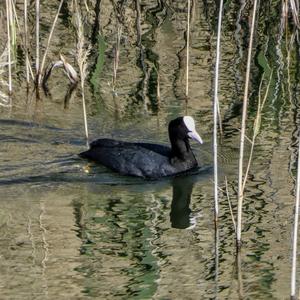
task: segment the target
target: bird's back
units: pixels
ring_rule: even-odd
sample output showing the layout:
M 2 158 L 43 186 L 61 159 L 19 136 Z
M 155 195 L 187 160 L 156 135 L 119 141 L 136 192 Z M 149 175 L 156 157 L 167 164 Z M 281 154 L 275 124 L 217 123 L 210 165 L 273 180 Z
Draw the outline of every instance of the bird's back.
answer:
M 132 143 L 107 139 L 100 139 L 91 143 L 89 150 L 81 153 L 80 156 L 100 163 L 105 166 L 122 174 L 150 178 L 156 178 L 173 175 L 179 171 L 170 163 L 171 149 L 167 146 L 148 143 Z

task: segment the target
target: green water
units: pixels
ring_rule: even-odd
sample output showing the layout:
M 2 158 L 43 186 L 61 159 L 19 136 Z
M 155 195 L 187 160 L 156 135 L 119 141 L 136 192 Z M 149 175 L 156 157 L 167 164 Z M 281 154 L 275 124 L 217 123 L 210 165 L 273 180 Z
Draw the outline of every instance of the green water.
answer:
M 212 168 L 208 168 L 201 174 L 158 181 L 150 181 L 118 175 L 103 167 L 80 159 L 77 154 L 86 149 L 84 134 L 81 95 L 79 86 L 70 94 L 68 79 L 61 69 L 55 69 L 48 83 L 50 95 L 46 96 L 41 90 L 41 99 L 37 100 L 31 88 L 27 94 L 24 76 L 24 60 L 19 48 L 19 62 L 14 67 L 12 107 L 0 107 L 0 299 L 288 299 L 290 287 L 292 218 L 293 214 L 298 126 L 299 71 L 296 45 L 287 52 L 285 31 L 281 22 L 281 1 L 265 1 L 261 3 L 254 48 L 249 107 L 248 136 L 252 137 L 253 121 L 256 115 L 260 81 L 263 74 L 262 97 L 270 80 L 270 89 L 263 111 L 260 129 L 246 186 L 243 216 L 243 249 L 238 260 L 235 254 L 235 234 L 225 190 L 225 176 L 228 181 L 229 196 L 236 215 L 237 170 L 239 150 L 239 135 L 241 108 L 247 51 L 249 7 L 244 8 L 239 19 L 240 2 L 227 0 L 225 7 L 220 74 L 220 106 L 222 117 L 223 136 L 219 139 L 220 187 L 220 216 L 217 242 L 215 238 Z M 85 87 L 90 141 L 102 136 L 130 141 L 144 141 L 168 144 L 167 125 L 170 120 L 180 115 L 190 114 L 194 117 L 197 129 L 204 141 L 203 145 L 191 144 L 199 162 L 208 166 L 212 165 L 212 87 L 214 67 L 216 10 L 214 1 L 194 1 L 192 5 L 189 92 L 189 100 L 185 101 L 185 54 L 186 4 L 167 1 L 141 1 L 141 36 L 137 27 L 136 5 L 139 1 L 118 1 L 114 7 L 110 1 L 89 1 L 90 15 L 82 5 L 82 13 L 87 15 L 86 38 L 91 44 L 91 54 L 88 61 L 88 76 Z M 48 62 L 58 60 L 61 52 L 78 71 L 75 60 L 76 38 L 71 22 L 71 6 L 67 1 L 59 18 L 49 53 Z M 55 1 L 42 2 L 41 43 L 45 45 L 57 5 Z M 121 26 L 120 59 L 114 92 L 112 86 L 114 49 L 117 39 L 117 26 Z M 6 42 L 5 31 L 0 34 L 1 52 Z M 31 5 L 30 29 L 34 23 L 34 5 Z M 18 2 L 17 11 L 22 14 L 22 5 Z M 248 157 L 250 146 L 248 142 L 245 150 Z M 99 20 L 96 12 L 100 4 Z M 0 3 L 0 9 L 4 11 L 4 4 Z

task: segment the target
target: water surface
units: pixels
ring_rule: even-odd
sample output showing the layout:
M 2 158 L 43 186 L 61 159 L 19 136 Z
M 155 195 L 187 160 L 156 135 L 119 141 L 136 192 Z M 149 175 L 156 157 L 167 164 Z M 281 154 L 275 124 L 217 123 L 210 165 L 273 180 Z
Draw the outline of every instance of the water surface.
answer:
M 48 83 L 50 95 L 46 96 L 41 90 L 41 99 L 37 100 L 33 91 L 26 93 L 25 74 L 18 72 L 14 79 L 14 91 L 11 108 L 0 107 L 0 287 L 1 299 L 227 299 L 286 299 L 289 293 L 292 213 L 293 209 L 297 127 L 299 120 L 296 101 L 299 92 L 296 54 L 292 51 L 290 64 L 288 64 L 279 3 L 262 2 L 260 9 L 269 13 L 260 17 L 258 22 L 262 29 L 257 31 L 249 108 L 248 137 L 252 136 L 253 119 L 256 115 L 260 81 L 263 73 L 267 81 L 273 69 L 269 94 L 263 111 L 260 134 L 257 139 L 248 181 L 244 206 L 243 249 L 238 260 L 235 255 L 235 235 L 225 189 L 225 175 L 228 181 L 229 195 L 236 214 L 236 201 L 240 116 L 247 49 L 247 21 L 249 10 L 230 0 L 225 7 L 220 86 L 220 94 L 223 134 L 219 141 L 220 185 L 220 216 L 217 241 L 214 224 L 213 179 L 211 168 L 199 174 L 156 181 L 150 181 L 118 175 L 101 166 L 80 159 L 77 154 L 86 149 L 85 142 L 80 87 L 75 89 L 70 99 L 66 98 L 69 89 L 68 80 L 61 70 L 55 70 Z M 194 1 L 192 6 L 189 93 L 187 103 L 185 97 L 185 51 L 186 9 L 185 4 L 150 1 L 141 3 L 140 31 L 137 26 L 136 2 L 121 1 L 114 7 L 110 1 L 91 1 L 91 13 L 85 33 L 92 46 L 86 89 L 90 141 L 99 137 L 116 138 L 129 141 L 144 141 L 168 144 L 167 125 L 172 118 L 187 114 L 195 118 L 198 130 L 205 142 L 202 146 L 192 145 L 199 162 L 209 167 L 212 163 L 212 149 L 211 145 L 212 125 L 211 101 L 215 42 L 215 23 L 217 11 L 211 1 Z M 57 26 L 48 60 L 57 60 L 61 51 L 74 66 L 75 35 L 71 22 L 71 6 L 65 4 Z M 42 41 L 46 41 L 57 3 L 42 3 L 43 18 Z M 114 90 L 112 81 L 113 65 L 118 26 L 122 26 L 119 67 Z M 100 3 L 100 20 L 95 12 Z M 25 70 L 22 60 L 17 67 Z M 251 144 L 246 144 L 247 156 Z M 266 87 L 266 81 L 262 89 L 262 97 Z

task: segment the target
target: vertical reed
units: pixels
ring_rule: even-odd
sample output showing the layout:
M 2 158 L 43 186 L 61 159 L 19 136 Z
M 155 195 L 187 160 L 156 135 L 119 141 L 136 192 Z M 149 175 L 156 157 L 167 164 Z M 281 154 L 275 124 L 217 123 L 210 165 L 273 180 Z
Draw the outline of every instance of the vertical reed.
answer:
M 11 68 L 12 64 L 11 59 L 11 25 L 10 27 L 11 21 L 11 8 L 12 10 L 11 4 L 11 0 L 6 0 L 6 8 L 7 26 L 7 43 L 8 61 L 8 83 L 9 95 L 13 94 L 12 93 L 12 73 Z
M 53 22 L 52 25 L 49 36 L 48 38 L 46 47 L 45 52 L 43 56 L 42 61 L 39 72 L 39 74 L 41 74 L 43 73 L 44 66 L 46 58 L 50 45 L 50 44 L 54 30 L 62 5 L 64 1 L 65 0 L 61 0 L 56 14 Z M 40 77 L 41 77 L 40 75 L 38 76 L 39 82 L 38 80 L 38 85 L 40 85 Z
M 40 20 L 40 2 L 39 0 L 35 0 L 35 6 L 36 12 L 35 10 L 36 16 L 35 15 L 36 19 L 36 86 L 38 86 L 40 79 L 39 80 L 40 74 L 40 66 L 39 62 L 40 58 L 39 52 L 40 42 L 40 34 L 39 30 Z
M 218 189 L 218 145 L 217 134 L 218 126 L 219 104 L 218 96 L 219 84 L 219 72 L 221 45 L 221 29 L 222 25 L 223 5 L 223 0 L 220 0 L 219 9 L 218 25 L 217 40 L 216 56 L 215 69 L 214 88 L 213 111 L 214 128 L 213 129 L 213 143 L 214 165 L 214 188 L 215 210 L 215 221 L 218 221 L 219 210 Z
M 82 99 L 83 109 L 83 113 L 85 130 L 86 142 L 88 148 L 89 146 L 89 141 L 88 128 L 86 108 L 86 106 L 84 84 L 87 73 L 86 71 L 87 67 L 87 60 L 90 50 L 90 48 L 85 46 L 84 28 L 80 11 L 78 5 L 77 0 L 74 0 L 75 8 L 75 25 L 77 33 L 77 60 L 80 72 L 81 86 Z
M 250 36 L 248 51 L 247 63 L 244 94 L 243 100 L 242 121 L 241 127 L 240 144 L 239 166 L 238 177 L 238 204 L 237 227 L 237 247 L 240 248 L 241 244 L 241 239 L 242 217 L 242 210 L 244 194 L 243 191 L 243 175 L 244 153 L 245 132 L 246 128 L 247 111 L 248 101 L 248 94 L 249 88 L 250 72 L 252 52 L 253 42 L 254 31 L 256 15 L 257 5 L 257 0 L 254 0 Z
M 11 46 L 11 54 L 13 58 L 12 60 L 15 61 L 16 57 L 17 40 L 16 29 L 16 24 L 18 25 L 17 19 L 14 2 L 15 1 L 11 0 L 8 2 L 10 3 L 10 7 L 9 12 L 10 16 L 9 20 L 10 26 Z
M 185 93 L 186 99 L 187 99 L 189 91 L 189 53 L 190 35 L 190 8 L 191 6 L 190 1 L 192 0 L 188 0 L 188 5 L 187 22 L 186 39 L 186 89 Z
M 294 212 L 294 221 L 293 236 L 292 257 L 292 262 L 291 281 L 291 299 L 296 299 L 296 283 L 297 251 L 297 243 L 298 231 L 299 213 L 300 191 L 300 135 L 299 133 L 298 144 L 298 153 L 297 168 L 297 172 L 296 193 L 296 198 Z
M 27 9 L 28 3 L 27 5 L 27 0 L 24 0 L 24 28 L 25 52 L 25 57 L 26 71 L 26 75 L 27 89 L 28 87 L 30 82 L 29 67 L 28 49 L 28 14 Z
M 114 51 L 115 53 L 114 57 L 113 74 L 113 90 L 115 90 L 117 76 L 117 72 L 119 63 L 120 45 L 120 43 L 122 31 L 121 25 L 118 25 L 117 32 L 117 39 Z
M 291 299 L 297 299 L 296 286 L 296 281 L 297 261 L 297 257 L 298 235 L 299 211 L 300 197 L 300 130 L 298 136 L 298 148 L 297 169 L 296 192 L 295 206 L 294 211 L 294 224 L 293 229 L 292 252 L 292 260 L 291 281 Z M 296 33 L 298 36 L 299 32 L 298 29 L 300 28 L 298 14 L 299 16 L 299 1 L 290 0 L 290 3 L 293 16 L 294 23 L 297 29 Z M 294 33 L 292 34 L 290 45 L 290 49 L 291 49 L 293 42 L 294 37 Z M 288 63 L 289 63 L 290 51 L 288 51 Z M 288 73 L 289 71 L 289 64 L 288 65 Z M 290 86 L 290 80 L 289 83 Z

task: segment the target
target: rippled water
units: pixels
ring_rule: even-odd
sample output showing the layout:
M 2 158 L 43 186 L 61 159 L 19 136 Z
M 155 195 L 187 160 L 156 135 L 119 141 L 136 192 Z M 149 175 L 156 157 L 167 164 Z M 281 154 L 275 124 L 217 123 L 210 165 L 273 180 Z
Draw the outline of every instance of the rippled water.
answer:
M 193 143 L 194 151 L 200 163 L 207 166 L 200 174 L 154 181 L 148 181 L 118 175 L 101 166 L 80 159 L 77 154 L 85 149 L 81 96 L 79 86 L 66 104 L 68 81 L 61 70 L 55 70 L 48 84 L 51 96 L 46 97 L 41 91 L 41 100 L 36 100 L 34 91 L 27 94 L 23 75 L 15 75 L 12 108 L 0 108 L 0 299 L 7 299 L 247 299 L 286 299 L 289 294 L 292 216 L 293 212 L 297 125 L 299 121 L 297 100 L 299 95 L 297 56 L 293 49 L 288 62 L 279 1 L 261 3 L 260 11 L 270 11 L 266 16 L 260 16 L 256 38 L 249 110 L 248 137 L 252 136 L 253 121 L 256 114 L 260 80 L 263 73 L 266 81 L 271 78 L 270 90 L 263 112 L 260 134 L 257 139 L 247 185 L 244 207 L 243 246 L 240 258 L 235 256 L 235 235 L 225 189 L 225 176 L 228 181 L 228 189 L 234 213 L 236 209 L 237 172 L 241 100 L 245 70 L 248 8 L 242 11 L 239 3 L 228 1 L 225 10 L 222 43 L 221 86 L 220 94 L 223 134 L 220 140 L 220 216 L 217 240 L 213 218 L 213 188 L 211 140 L 212 128 L 211 98 L 215 44 L 215 4 L 210 1 L 194 1 L 192 6 L 189 93 L 189 100 L 185 102 L 185 50 L 186 7 L 184 3 L 174 3 L 150 1 L 141 3 L 141 37 L 136 27 L 136 2 L 118 2 L 114 9 L 110 1 L 91 1 L 91 13 L 87 30 L 92 47 L 86 91 L 90 139 L 109 137 L 133 141 L 148 141 L 168 144 L 167 131 L 168 121 L 180 115 L 189 114 L 195 118 L 198 130 L 205 142 L 202 146 Z M 62 52 L 74 66 L 75 35 L 72 30 L 69 4 L 65 4 L 57 26 L 49 56 L 52 61 Z M 112 87 L 114 48 L 117 40 L 116 29 L 121 23 L 122 27 L 119 64 L 115 92 Z M 42 38 L 46 39 L 57 3 L 42 3 L 43 15 Z M 93 13 L 97 4 L 101 4 L 99 29 Z M 102 37 L 94 38 L 98 29 Z M 265 81 L 262 90 L 262 97 L 267 85 Z M 118 24 L 115 14 L 120 11 L 119 20 Z M 156 101 L 160 92 L 161 101 Z M 247 155 L 250 147 L 247 143 Z

